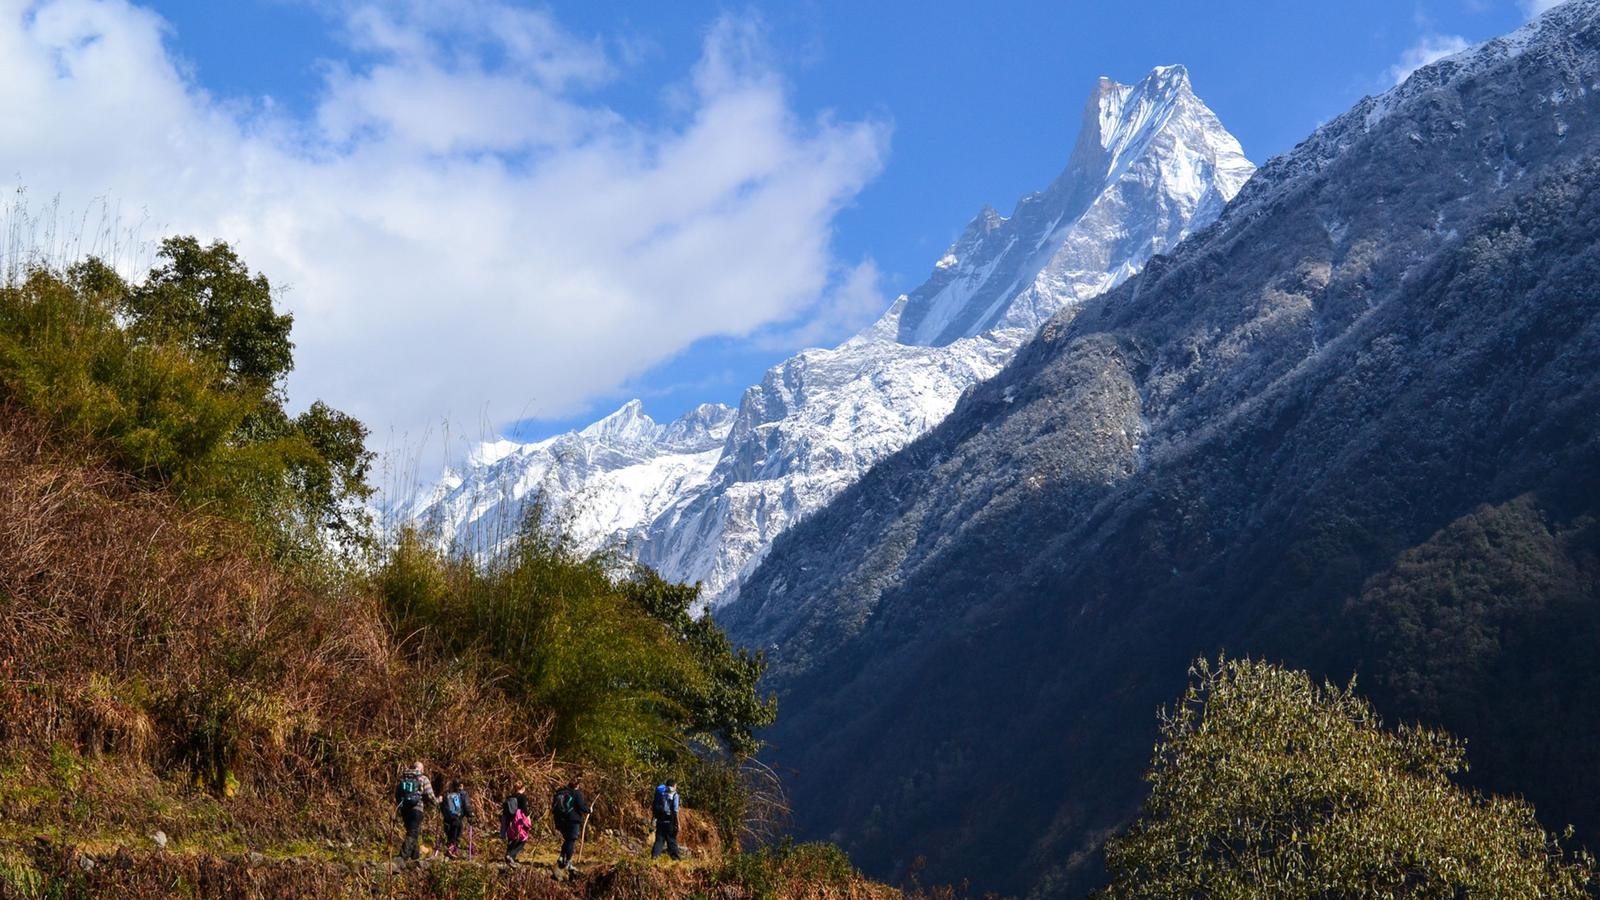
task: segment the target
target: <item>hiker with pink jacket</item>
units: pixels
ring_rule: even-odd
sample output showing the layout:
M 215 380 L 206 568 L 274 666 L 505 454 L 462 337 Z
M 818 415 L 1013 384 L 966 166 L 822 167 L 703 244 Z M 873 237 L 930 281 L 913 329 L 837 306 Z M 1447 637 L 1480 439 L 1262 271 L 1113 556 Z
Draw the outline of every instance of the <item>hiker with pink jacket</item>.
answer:
M 517 782 L 513 793 L 502 802 L 500 832 L 506 843 L 505 864 L 512 866 L 518 865 L 517 857 L 531 836 L 533 823 L 530 805 L 525 793 L 525 787 L 521 782 Z

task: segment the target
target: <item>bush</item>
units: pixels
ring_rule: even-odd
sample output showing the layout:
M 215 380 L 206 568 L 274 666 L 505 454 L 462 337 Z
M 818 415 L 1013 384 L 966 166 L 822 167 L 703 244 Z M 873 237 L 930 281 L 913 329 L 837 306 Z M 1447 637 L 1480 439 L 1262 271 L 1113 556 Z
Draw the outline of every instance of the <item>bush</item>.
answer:
M 502 556 L 484 565 L 468 558 L 449 559 L 412 532 L 403 532 L 377 577 L 397 634 L 416 634 L 420 649 L 476 659 L 507 676 L 507 684 L 523 702 L 553 714 L 552 744 L 559 752 L 604 766 L 641 769 L 640 761 L 670 754 L 683 738 L 672 726 L 684 715 L 666 689 L 672 682 L 697 677 L 685 657 L 675 652 L 665 631 L 642 614 L 612 585 L 599 565 L 575 558 L 541 532 L 528 531 Z
M 1584 897 L 1593 872 L 1589 856 L 1568 857 L 1554 838 L 1543 831 L 1528 803 L 1467 792 L 1450 779 L 1465 767 L 1463 743 L 1442 732 L 1403 726 L 1395 732 L 1383 729 L 1373 708 L 1349 687 L 1316 686 L 1307 674 L 1256 661 L 1222 659 L 1214 666 L 1201 659 L 1191 668 L 1191 684 L 1175 709 L 1161 711 L 1161 736 L 1148 779 L 1153 786 L 1142 816 L 1126 834 L 1107 843 L 1107 864 L 1113 878 L 1106 897 L 1228 896 L 1295 897 L 1505 896 Z
M 444 554 L 413 530 L 400 533 L 376 576 L 395 632 L 500 670 L 524 701 L 553 715 L 552 742 L 557 751 L 601 765 L 643 775 L 683 774 L 702 759 L 694 748 L 738 762 L 757 747 L 752 731 L 773 721 L 776 701 L 759 696 L 756 685 L 765 664 L 759 656 L 736 650 L 709 619 L 694 620 L 687 614 L 698 588 L 670 584 L 644 569 L 618 581 L 606 559 L 580 555 L 537 506 L 529 511 L 515 537 L 488 561 Z
M 833 892 L 846 893 L 861 877 L 844 851 L 834 845 L 825 843 L 795 843 L 786 838 L 782 843 L 730 857 L 716 873 L 716 882 L 739 886 L 759 900 L 789 896 L 800 888 L 808 896 L 827 896 Z

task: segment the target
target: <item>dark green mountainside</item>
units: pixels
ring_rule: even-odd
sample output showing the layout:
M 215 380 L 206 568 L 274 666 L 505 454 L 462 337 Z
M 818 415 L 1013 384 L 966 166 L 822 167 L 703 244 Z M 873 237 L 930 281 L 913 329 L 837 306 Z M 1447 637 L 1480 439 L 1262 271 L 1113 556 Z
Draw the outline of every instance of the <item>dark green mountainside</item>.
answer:
M 1010 892 L 1073 897 L 1103 879 L 1098 848 L 1139 809 L 1158 705 L 1181 692 L 1187 661 L 1221 651 L 1262 656 L 1359 684 L 1387 718 L 1440 725 L 1466 738 L 1470 782 L 1530 798 L 1553 828 L 1571 821 L 1589 847 L 1600 845 L 1600 525 L 1600 1 L 1573 0 L 1509 37 L 1425 68 L 1385 96 L 1367 99 L 1261 170 L 1214 225 L 1115 290 L 1048 324 L 1004 373 L 970 393 L 948 420 L 782 538 L 721 620 L 737 640 L 768 649 L 785 716 L 768 734 L 772 761 L 787 770 L 801 831 L 838 840 L 871 872 L 896 874 L 925 853 L 934 875 Z

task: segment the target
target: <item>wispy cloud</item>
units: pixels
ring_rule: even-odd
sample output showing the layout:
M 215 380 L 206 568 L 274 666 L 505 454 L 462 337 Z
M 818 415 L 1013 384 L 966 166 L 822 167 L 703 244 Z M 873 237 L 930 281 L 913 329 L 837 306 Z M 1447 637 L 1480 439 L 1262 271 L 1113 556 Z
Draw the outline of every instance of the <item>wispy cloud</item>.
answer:
M 1421 37 L 1417 43 L 1403 51 L 1399 60 L 1387 70 L 1390 81 L 1397 84 L 1407 78 L 1417 69 L 1466 49 L 1472 44 L 1459 35 L 1429 34 Z
M 626 61 L 564 31 L 549 14 L 486 0 L 344 5 L 337 20 L 351 55 L 328 64 L 314 115 L 292 118 L 265 99 L 216 98 L 167 48 L 171 28 L 150 10 L 120 0 L 0 1 L 0 160 L 38 197 L 60 194 L 69 209 L 106 193 L 180 232 L 227 239 L 280 286 L 295 316 L 298 368 L 289 387 L 298 401 L 320 396 L 383 429 L 415 429 L 448 415 L 571 415 L 700 339 L 718 335 L 804 338 L 864 309 L 876 269 L 840 262 L 829 245 L 833 217 L 882 168 L 888 125 L 797 114 L 756 24 L 730 16 L 709 28 L 699 61 L 674 92 L 670 125 L 631 120 L 593 100 L 595 88 L 627 76 Z
M 854 334 L 883 315 L 890 303 L 879 269 L 873 261 L 866 260 L 842 273 L 822 300 L 800 321 L 783 323 L 764 329 L 755 336 L 756 346 L 771 350 L 824 346 Z

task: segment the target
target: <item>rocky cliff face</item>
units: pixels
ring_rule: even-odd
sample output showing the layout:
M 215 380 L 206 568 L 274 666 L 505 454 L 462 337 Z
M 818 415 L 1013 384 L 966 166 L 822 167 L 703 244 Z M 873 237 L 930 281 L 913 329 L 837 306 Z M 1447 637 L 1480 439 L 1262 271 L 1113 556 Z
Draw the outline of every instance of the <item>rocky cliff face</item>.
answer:
M 594 427 L 535 445 L 487 444 L 477 458 L 406 509 L 409 519 L 434 522 L 448 539 L 516 518 L 516 509 L 536 492 L 573 511 L 585 547 L 617 546 L 675 580 L 703 582 L 711 606 L 730 600 L 777 535 L 836 496 L 871 466 L 944 419 L 967 388 L 995 374 L 1044 320 L 1128 278 L 1153 254 L 1170 249 L 1191 231 L 1207 225 L 1254 171 L 1234 139 L 1195 94 L 1181 65 L 1157 68 L 1135 86 L 1100 79 L 1086 104 L 1082 131 L 1066 169 L 1046 190 L 1023 198 L 1009 218 L 985 208 L 940 260 L 925 285 L 899 298 L 879 322 L 837 348 L 805 351 L 770 370 L 760 385 L 748 389 L 725 431 L 721 414 L 698 434 L 724 439 L 719 451 L 702 444 L 664 443 L 657 425 L 622 427 L 643 417 L 635 401 Z
M 925 854 L 937 879 L 971 877 L 979 888 L 1077 897 L 1098 878 L 1097 846 L 1137 810 L 1158 707 L 1180 694 L 1188 661 L 1201 654 L 1261 654 L 1346 679 L 1355 671 L 1388 716 L 1439 723 L 1465 735 L 1478 784 L 1529 795 L 1554 827 L 1574 821 L 1592 847 L 1600 834 L 1600 729 L 1585 714 L 1600 676 L 1592 639 L 1600 627 L 1600 326 L 1600 1 L 1572 0 L 1514 34 L 1427 67 L 1384 96 L 1367 99 L 1258 172 L 1216 221 L 1123 285 L 1050 319 L 1001 374 L 968 392 L 951 416 L 780 538 L 720 620 L 739 639 L 768 648 L 784 714 L 770 735 L 775 763 L 790 772 L 797 823 L 806 835 L 835 838 L 872 872 L 895 873 Z

